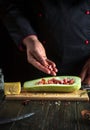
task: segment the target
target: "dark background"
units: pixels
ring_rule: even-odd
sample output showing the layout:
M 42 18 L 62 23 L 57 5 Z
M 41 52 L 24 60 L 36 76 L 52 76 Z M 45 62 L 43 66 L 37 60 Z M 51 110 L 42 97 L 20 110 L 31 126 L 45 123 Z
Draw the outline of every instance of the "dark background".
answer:
M 9 35 L 6 29 L 3 25 L 4 24 L 0 23 L 0 68 L 2 68 L 4 76 L 5 82 L 11 82 L 20 81 L 22 83 L 26 81 L 35 79 L 44 77 L 48 76 L 52 76 L 51 75 L 47 75 L 44 73 L 40 71 L 27 62 L 26 52 L 20 51 L 19 49 L 13 41 Z M 60 66 L 57 61 L 57 63 L 58 67 L 56 68 L 60 68 L 60 72 L 59 70 L 58 75 L 74 75 L 78 76 L 79 75 L 84 64 L 86 60 L 87 59 L 89 58 L 85 57 L 86 58 L 81 60 L 77 63 L 75 63 L 76 61 L 72 64 L 65 65 L 68 67 L 66 67 L 62 65 L 62 69 L 61 71 L 61 66 Z M 52 50 L 50 49 L 47 51 L 51 53 L 49 50 Z M 54 61 L 53 58 L 52 60 Z M 73 65 L 74 64 L 76 65 Z
M 7 30 L 5 28 L 2 24 L 1 22 L 0 25 L 0 68 L 2 68 L 4 76 L 5 82 L 21 81 L 23 83 L 24 81 L 31 80 L 37 78 L 41 78 L 39 77 L 45 76 L 45 74 L 39 71 L 27 62 L 26 53 L 19 50 L 17 46 L 15 44 L 11 39 L 9 35 L 8 34 Z

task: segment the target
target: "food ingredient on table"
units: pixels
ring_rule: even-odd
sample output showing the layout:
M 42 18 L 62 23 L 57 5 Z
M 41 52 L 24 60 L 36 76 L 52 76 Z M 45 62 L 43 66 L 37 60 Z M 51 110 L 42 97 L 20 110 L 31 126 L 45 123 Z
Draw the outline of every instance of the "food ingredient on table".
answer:
M 21 90 L 21 83 L 19 82 L 6 82 L 8 83 L 4 83 L 4 93 L 5 95 L 12 94 L 20 94 Z

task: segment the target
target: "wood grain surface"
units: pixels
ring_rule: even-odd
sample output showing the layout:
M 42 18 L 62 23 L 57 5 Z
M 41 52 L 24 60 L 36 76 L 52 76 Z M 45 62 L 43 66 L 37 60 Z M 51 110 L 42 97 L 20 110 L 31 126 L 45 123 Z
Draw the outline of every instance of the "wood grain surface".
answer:
M 27 92 L 22 92 L 18 95 L 6 95 L 6 99 L 9 100 L 23 100 L 27 99 L 36 100 L 63 100 L 70 101 L 68 100 L 73 101 L 88 101 L 89 99 L 87 92 L 84 90 L 77 90 L 79 91 L 75 91 L 71 93 L 44 93 L 46 92 L 42 93 L 44 92 L 40 93 L 36 92 L 36 93 L 29 92 L 25 91 Z

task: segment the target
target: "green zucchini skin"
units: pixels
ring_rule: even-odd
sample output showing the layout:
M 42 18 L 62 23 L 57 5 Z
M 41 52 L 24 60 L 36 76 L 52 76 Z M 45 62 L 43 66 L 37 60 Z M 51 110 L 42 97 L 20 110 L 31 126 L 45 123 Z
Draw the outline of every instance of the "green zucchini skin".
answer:
M 28 91 L 35 92 L 72 92 L 80 89 L 81 87 L 81 78 L 76 76 L 58 76 L 52 77 L 54 76 L 50 77 L 45 77 L 29 81 L 24 82 L 23 87 L 23 89 Z M 48 80 L 53 78 L 58 79 L 60 80 L 61 79 L 68 78 L 73 79 L 76 81 L 74 83 L 69 85 L 65 84 L 39 84 L 41 85 L 35 84 L 38 82 L 42 79 Z

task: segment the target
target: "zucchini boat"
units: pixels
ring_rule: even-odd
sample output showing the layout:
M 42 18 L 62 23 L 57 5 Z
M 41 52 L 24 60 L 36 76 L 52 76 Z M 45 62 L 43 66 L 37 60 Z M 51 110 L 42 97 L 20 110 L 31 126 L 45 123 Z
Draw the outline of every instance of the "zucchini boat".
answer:
M 53 77 L 46 77 L 33 80 L 24 82 L 23 87 L 23 89 L 28 91 L 35 92 L 72 92 L 80 89 L 81 87 L 81 81 L 80 77 L 74 76 L 57 76 Z

